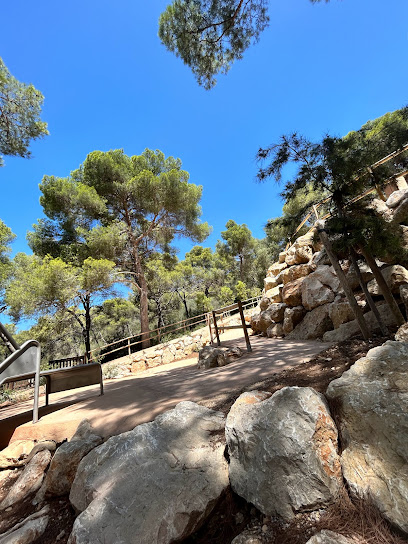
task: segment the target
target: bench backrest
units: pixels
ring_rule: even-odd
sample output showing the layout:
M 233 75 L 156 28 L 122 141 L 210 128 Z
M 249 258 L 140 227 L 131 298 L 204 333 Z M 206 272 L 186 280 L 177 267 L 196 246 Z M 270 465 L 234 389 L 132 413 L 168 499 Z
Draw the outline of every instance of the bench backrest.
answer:
M 33 340 L 30 340 L 26 342 L 18 349 L 9 355 L 0 365 L 0 385 L 5 381 L 10 381 L 11 378 L 18 377 L 31 374 L 32 375 L 39 371 L 40 359 L 38 355 L 40 347 L 37 341 Z

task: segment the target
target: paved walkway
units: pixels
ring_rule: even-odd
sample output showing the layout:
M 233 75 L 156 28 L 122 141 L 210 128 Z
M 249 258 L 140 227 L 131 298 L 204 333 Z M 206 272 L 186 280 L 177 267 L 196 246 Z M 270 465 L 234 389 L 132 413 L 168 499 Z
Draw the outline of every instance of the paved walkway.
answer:
M 196 370 L 197 356 L 142 372 L 134 376 L 104 382 L 105 396 L 98 396 L 99 386 L 92 386 L 71 391 L 50 395 L 50 406 L 40 408 L 40 420 L 36 425 L 31 424 L 32 411 L 32 401 L 17 404 L 0 410 L 0 449 L 5 447 L 9 441 L 26 438 L 53 438 L 59 441 L 72 436 L 80 421 L 85 418 L 89 419 L 97 430 L 105 437 L 121 433 L 131 429 L 141 423 L 150 421 L 160 413 L 173 407 L 182 400 L 198 401 L 236 390 L 268 377 L 275 372 L 307 361 L 329 345 L 320 342 L 310 341 L 301 342 L 255 337 L 251 337 L 252 353 L 247 353 L 241 358 L 225 367 L 202 371 Z M 222 345 L 239 346 L 245 350 L 245 342 L 243 338 L 237 338 L 232 340 L 222 341 Z M 40 406 L 44 401 L 44 397 L 40 397 Z

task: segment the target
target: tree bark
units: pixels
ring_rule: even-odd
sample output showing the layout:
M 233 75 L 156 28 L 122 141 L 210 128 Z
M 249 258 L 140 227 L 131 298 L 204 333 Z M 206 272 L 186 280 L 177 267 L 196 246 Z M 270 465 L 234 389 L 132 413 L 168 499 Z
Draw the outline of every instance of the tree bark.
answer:
M 83 330 L 84 341 L 85 345 L 86 356 L 86 360 L 89 360 L 90 356 L 91 347 L 90 342 L 91 318 L 90 311 L 90 302 L 88 294 L 83 303 L 85 311 L 85 326 Z
M 369 292 L 365 282 L 364 282 L 357 260 L 357 255 L 353 247 L 350 251 L 350 258 L 354 268 L 362 290 L 363 290 L 366 299 L 379 325 L 381 332 L 384 336 L 388 336 L 388 330 L 382 319 L 378 310 L 370 293 Z
M 142 344 L 142 349 L 146 348 L 150 346 L 150 333 L 149 328 L 148 305 L 148 292 L 147 283 L 144 277 L 143 273 L 139 274 L 140 298 L 140 319 Z
M 344 291 L 354 315 L 358 323 L 363 336 L 365 340 L 369 339 L 371 335 L 366 323 L 362 312 L 358 305 L 351 288 L 333 250 L 322 221 L 317 221 L 316 224 L 320 238 L 326 250 L 328 256 Z
M 382 274 L 381 271 L 376 262 L 375 259 L 369 250 L 360 246 L 360 249 L 368 264 L 373 273 L 379 287 L 380 291 L 387 303 L 391 311 L 394 316 L 396 321 L 399 326 L 403 325 L 405 322 L 404 316 L 400 310 L 398 305 L 393 296 L 391 291 Z

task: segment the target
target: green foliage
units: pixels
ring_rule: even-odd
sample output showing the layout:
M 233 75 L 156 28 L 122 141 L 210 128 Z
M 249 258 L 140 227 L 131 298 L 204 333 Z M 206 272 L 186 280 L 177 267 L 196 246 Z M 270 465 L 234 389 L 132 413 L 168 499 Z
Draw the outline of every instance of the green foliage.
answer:
M 219 73 L 227 73 L 234 61 L 242 58 L 244 52 L 250 45 L 258 40 L 260 33 L 268 26 L 269 19 L 267 12 L 267 0 L 250 0 L 245 2 L 233 0 L 194 0 L 176 0 L 160 15 L 159 26 L 159 36 L 163 44 L 172 52 L 182 59 L 192 70 L 199 84 L 209 89 L 216 84 L 215 75 Z
M 225 306 L 230 304 L 234 302 L 234 294 L 233 290 L 229 287 L 227 286 L 223 286 L 220 290 L 218 297 L 221 306 Z
M 4 294 L 4 290 L 6 286 L 7 281 L 10 277 L 12 270 L 12 265 L 9 256 L 11 250 L 10 245 L 15 237 L 10 228 L 9 229 L 0 218 L 0 313 L 2 310 L 3 298 Z
M 226 225 L 226 231 L 221 232 L 221 236 L 225 241 L 224 243 L 218 242 L 217 245 L 217 252 L 231 262 L 236 261 L 238 265 L 238 276 L 241 281 L 248 278 L 250 264 L 255 255 L 255 240 L 252 236 L 251 232 L 245 224 L 239 225 L 234 220 L 229 220 Z
M 200 314 L 211 311 L 213 308 L 213 306 L 210 298 L 206 296 L 204 292 L 197 292 L 196 295 L 195 300 L 197 308 Z
M 114 298 L 103 301 L 102 305 L 94 307 L 92 316 L 94 336 L 97 341 L 102 345 L 111 343 L 122 338 L 134 336 L 140 333 L 140 324 L 137 315 L 137 308 L 130 300 L 122 298 Z
M 262 32 L 268 27 L 269 17 L 267 11 L 269 0 L 174 0 L 159 17 L 159 37 L 167 49 L 182 59 L 184 63 L 190 67 L 198 82 L 206 89 L 211 89 L 216 83 L 216 75 L 220 73 L 227 73 L 234 61 L 242 59 L 244 53 L 250 45 L 257 42 Z M 321 0 L 310 0 L 315 3 Z
M 18 156 L 26 158 L 30 157 L 29 145 L 32 140 L 48 135 L 47 124 L 40 119 L 41 108 L 43 101 L 43 95 L 32 85 L 27 85 L 20 82 L 10 74 L 2 59 L 0 57 L 0 154 L 12 156 Z M 3 166 L 3 161 L 0 155 L 0 166 Z
M 14 397 L 13 390 L 9 388 L 6 386 L 0 386 L 0 404 L 4 403 L 5 402 L 12 402 Z
M 239 280 L 235 286 L 235 296 L 237 300 L 241 300 L 242 301 L 247 299 L 248 298 L 248 294 L 247 287 L 245 283 Z

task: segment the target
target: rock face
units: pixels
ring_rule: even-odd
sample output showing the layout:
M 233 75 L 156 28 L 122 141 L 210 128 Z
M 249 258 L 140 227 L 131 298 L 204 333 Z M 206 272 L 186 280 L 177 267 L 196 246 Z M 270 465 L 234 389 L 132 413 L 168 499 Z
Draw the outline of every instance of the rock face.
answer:
M 311 275 L 302 283 L 301 294 L 302 292 L 302 304 L 306 309 L 310 311 L 317 307 L 334 301 L 335 296 L 333 291 L 329 287 L 324 285 L 316 278 Z
M 134 430 L 111 438 L 102 445 L 92 451 L 81 461 L 71 490 L 70 499 L 76 510 L 82 512 L 76 520 L 69 540 L 70 544 L 118 543 L 125 544 L 140 542 L 165 544 L 187 537 L 205 520 L 228 485 L 228 466 L 224 457 L 224 444 L 220 444 L 213 434 L 223 430 L 225 422 L 223 414 L 189 402 L 181 402 L 173 409 L 157 417 L 153 422 L 137 426 Z
M 329 530 L 323 530 L 316 534 L 308 540 L 306 544 L 357 544 L 355 540 L 347 538 L 339 534 Z
M 385 280 L 391 289 L 392 293 L 399 293 L 400 286 L 408 283 L 408 271 L 403 266 L 399 265 L 394 265 L 386 268 L 381 271 L 383 275 Z M 369 292 L 373 295 L 380 295 L 381 292 L 375 278 L 368 283 L 368 288 Z
M 320 306 L 309 312 L 308 311 L 303 319 L 287 336 L 288 339 L 297 340 L 304 340 L 321 338 L 325 332 L 333 329 L 333 325 L 329 316 L 330 304 L 326 304 L 321 306 Z
M 341 458 L 343 473 L 352 492 L 356 495 L 372 499 L 387 520 L 408 534 L 408 349 L 408 345 L 402 342 L 388 341 L 383 345 L 371 350 L 338 379 L 332 381 L 327 390 L 327 396 L 341 403 L 341 433 L 344 449 Z
M 405 325 L 400 326 L 398 330 L 395 335 L 395 340 L 397 341 L 404 342 L 408 342 L 408 323 L 403 324 Z
M 25 465 L 28 456 L 36 444 L 34 440 L 17 440 L 4 449 L 0 453 L 0 469 L 11 468 Z
M 289 306 L 300 306 L 302 303 L 302 294 L 301 287 L 302 289 L 302 284 L 305 278 L 303 277 L 288 283 L 283 287 L 282 294 L 282 298 L 283 302 Z
M 323 342 L 337 342 L 345 340 L 356 334 L 360 334 L 360 329 L 357 321 L 355 320 L 340 325 L 337 329 L 326 332 L 323 336 Z M 380 315 L 384 323 L 388 326 L 392 326 L 396 324 L 394 316 L 390 311 L 387 304 L 381 304 L 377 306 Z M 363 315 L 369 329 L 373 331 L 379 330 L 379 325 L 372 311 L 370 311 Z
M 83 420 L 78 427 L 76 432 L 69 442 L 63 443 L 57 450 L 52 460 L 42 487 L 39 493 L 41 497 L 50 496 L 61 496 L 69 493 L 79 464 L 82 458 L 92 450 L 103 442 L 102 437 L 96 434 L 88 420 Z
M 231 348 L 223 347 L 218 347 L 206 346 L 199 352 L 199 356 L 197 366 L 198 369 L 208 369 L 212 368 L 225 366 L 229 364 L 243 355 L 243 351 L 238 347 Z
M 306 312 L 303 306 L 294 306 L 296 307 L 287 308 L 285 309 L 283 325 L 283 331 L 285 335 L 289 334 L 294 328 L 303 318 Z
M 0 544 L 30 544 L 43 535 L 47 527 L 49 520 L 48 512 L 50 507 L 46 506 L 41 510 L 31 515 L 8 531 L 0 536 Z
M 252 391 L 251 403 L 245 402 L 245 393 L 238 398 L 227 417 L 226 433 L 230 462 L 230 479 L 233 490 L 260 509 L 265 515 L 278 515 L 289 522 L 297 512 L 316 509 L 333 501 L 337 495 L 341 485 L 341 472 L 339 459 L 337 453 L 337 430 L 329 413 L 324 397 L 310 388 L 285 387 L 268 399 L 257 402 Z
M 44 473 L 51 459 L 51 455 L 50 450 L 46 449 L 37 453 L 26 466 L 16 482 L 12 486 L 5 498 L 0 505 L 0 510 L 3 510 L 25 499 L 29 495 L 36 492 L 40 488 L 44 478 Z
M 338 301 L 334 301 L 334 303 L 330 305 L 329 312 L 329 316 L 332 322 L 335 329 L 339 328 L 342 324 L 347 323 L 355 319 L 353 312 L 348 302 L 344 301 L 342 302 Z

